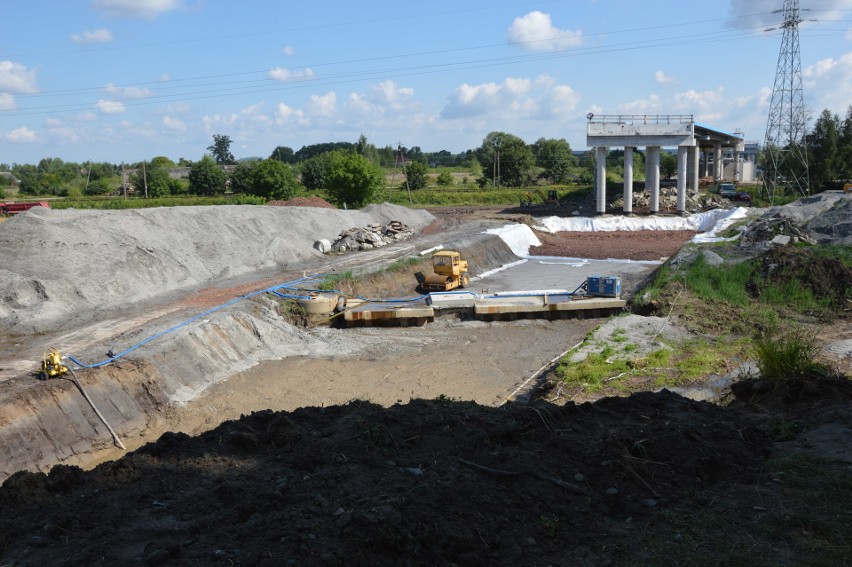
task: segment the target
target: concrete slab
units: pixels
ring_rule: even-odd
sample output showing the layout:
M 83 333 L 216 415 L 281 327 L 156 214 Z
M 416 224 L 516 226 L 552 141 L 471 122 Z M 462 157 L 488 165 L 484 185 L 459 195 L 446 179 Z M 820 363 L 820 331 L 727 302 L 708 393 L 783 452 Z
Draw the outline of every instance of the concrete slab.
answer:
M 425 304 L 425 300 L 411 303 L 398 303 L 366 302 L 348 310 L 343 314 L 347 326 L 420 326 L 434 320 L 434 312 L 431 306 Z

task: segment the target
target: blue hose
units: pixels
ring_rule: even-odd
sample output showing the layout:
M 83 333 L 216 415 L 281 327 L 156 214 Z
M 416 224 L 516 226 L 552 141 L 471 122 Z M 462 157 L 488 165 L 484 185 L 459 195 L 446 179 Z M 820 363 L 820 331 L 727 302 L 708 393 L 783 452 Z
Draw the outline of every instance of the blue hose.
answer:
M 177 325 L 151 336 L 119 353 L 100 362 L 89 364 L 84 363 L 71 355 L 67 358 L 82 368 L 96 368 L 109 364 L 152 341 L 183 327 L 203 317 L 239 302 L 252 297 L 266 293 L 272 293 L 280 296 L 283 295 L 275 291 L 280 288 L 285 288 L 301 282 L 315 278 L 320 274 L 313 274 L 315 275 L 305 277 L 251 293 L 234 299 L 225 303 L 207 310 Z

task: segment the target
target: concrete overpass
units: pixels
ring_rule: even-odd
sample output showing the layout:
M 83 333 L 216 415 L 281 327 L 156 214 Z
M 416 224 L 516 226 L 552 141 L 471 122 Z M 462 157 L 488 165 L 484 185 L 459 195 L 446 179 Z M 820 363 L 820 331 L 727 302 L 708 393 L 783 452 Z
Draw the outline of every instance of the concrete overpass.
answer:
M 591 113 L 587 115 L 587 145 L 596 149 L 596 210 L 599 215 L 605 213 L 606 157 L 609 147 L 624 147 L 624 214 L 632 216 L 633 168 L 633 151 L 635 147 L 646 147 L 646 185 L 651 195 L 650 204 L 651 214 L 659 213 L 660 163 L 660 149 L 667 147 L 676 147 L 678 160 L 677 179 L 677 214 L 685 215 L 686 193 L 687 186 L 695 193 L 698 189 L 700 153 L 712 154 L 712 172 L 709 166 L 711 159 L 704 158 L 704 176 L 712 176 L 717 181 L 723 178 L 723 150 L 733 151 L 735 155 L 743 151 L 744 138 L 695 123 L 692 115 L 595 115 Z

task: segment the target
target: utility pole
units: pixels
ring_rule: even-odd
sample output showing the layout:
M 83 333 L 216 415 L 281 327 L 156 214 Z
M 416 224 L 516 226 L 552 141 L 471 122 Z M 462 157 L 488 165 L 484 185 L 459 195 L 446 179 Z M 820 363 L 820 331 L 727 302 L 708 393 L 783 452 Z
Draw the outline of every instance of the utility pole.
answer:
M 144 194 L 144 198 L 147 199 L 148 197 L 147 179 L 146 174 L 146 163 L 143 159 L 142 165 L 143 179 Z
M 401 142 L 398 142 L 397 160 L 402 164 L 402 168 L 409 200 L 409 204 L 413 204 L 413 200 L 411 194 L 410 186 L 408 182 L 407 174 L 405 166 L 405 158 L 402 149 Z
M 493 145 L 495 150 L 493 172 L 493 177 L 492 184 L 496 187 L 500 181 L 500 160 L 499 149 L 502 141 L 500 137 L 496 136 L 493 141 Z
M 764 143 L 764 187 L 771 204 L 777 194 L 796 193 L 809 194 L 809 178 L 807 154 L 805 139 L 806 118 L 803 96 L 798 26 L 803 21 L 800 17 L 799 0 L 784 0 L 783 8 L 772 13 L 783 13 L 784 20 L 781 25 L 763 30 L 770 31 L 781 28 L 783 32 L 769 112 Z
M 127 199 L 127 179 L 125 167 L 125 165 L 122 161 L 121 169 L 122 173 L 122 190 L 124 199 Z

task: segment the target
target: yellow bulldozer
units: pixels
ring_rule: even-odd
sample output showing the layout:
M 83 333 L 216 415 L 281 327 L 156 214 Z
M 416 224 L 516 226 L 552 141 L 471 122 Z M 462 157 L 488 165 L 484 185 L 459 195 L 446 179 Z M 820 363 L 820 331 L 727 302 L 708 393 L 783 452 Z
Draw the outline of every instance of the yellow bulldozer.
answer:
M 451 250 L 442 250 L 433 254 L 432 259 L 434 273 L 426 276 L 425 280 L 421 286 L 424 291 L 448 291 L 457 288 L 463 288 L 469 285 L 468 264 L 467 260 L 462 260 L 459 252 Z
M 68 367 L 62 363 L 62 357 L 57 349 L 50 349 L 44 353 L 41 369 L 37 375 L 38 379 L 43 380 L 47 380 L 54 377 L 61 376 L 68 372 Z

